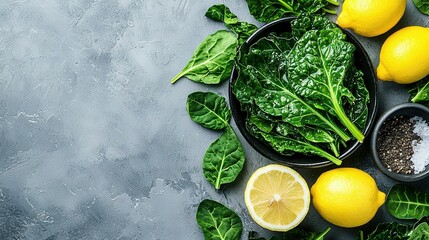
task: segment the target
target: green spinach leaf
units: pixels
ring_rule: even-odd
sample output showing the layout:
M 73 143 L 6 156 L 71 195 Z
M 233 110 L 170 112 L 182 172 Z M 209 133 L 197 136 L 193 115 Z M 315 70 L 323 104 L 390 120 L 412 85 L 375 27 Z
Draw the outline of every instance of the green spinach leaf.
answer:
M 228 28 L 237 35 L 238 40 L 240 45 L 244 43 L 258 28 L 258 27 L 252 24 L 245 22 L 238 21 L 237 16 L 231 12 L 229 8 L 223 4 L 218 4 L 220 5 L 215 5 L 209 8 L 205 15 L 207 17 L 215 21 L 224 22 L 227 28 Z
M 231 113 L 225 98 L 214 93 L 210 92 L 195 92 L 188 95 L 187 102 L 187 111 L 190 116 L 192 120 L 198 123 L 204 127 L 214 130 L 218 130 L 223 129 L 229 126 L 229 122 L 231 117 Z
M 240 218 L 235 212 L 223 205 L 215 201 L 206 199 L 201 202 L 198 207 L 196 215 L 196 219 L 198 224 L 202 230 L 206 240 L 239 240 L 242 232 L 242 223 Z
M 231 12 L 229 8 L 223 4 L 218 4 L 220 5 L 214 5 L 208 9 L 205 15 L 207 17 L 215 21 L 223 22 L 226 24 L 235 24 L 239 22 L 237 16 Z
M 429 216 L 429 194 L 426 193 L 405 185 L 394 185 L 390 190 L 387 197 L 386 205 L 388 210 L 390 214 L 399 219 L 420 219 L 426 216 Z
M 170 83 L 174 83 L 182 77 L 185 76 L 193 81 L 208 84 L 217 84 L 225 80 L 229 77 L 233 67 L 236 50 L 238 43 L 237 38 L 232 34 L 225 30 L 221 30 L 208 36 L 199 46 L 194 53 L 191 59 L 181 72 L 174 77 Z
M 411 94 L 410 99 L 410 101 L 416 103 L 420 103 L 429 107 L 429 76 L 421 80 L 416 83 L 415 86 L 408 92 Z
M 325 235 L 330 231 L 330 228 L 325 229 L 324 231 L 320 233 L 308 231 L 305 230 L 300 228 L 295 228 L 283 234 L 279 237 L 272 237 L 268 239 L 260 237 L 258 237 L 256 232 L 250 231 L 252 232 L 249 232 L 248 240 L 323 240 Z
M 395 222 L 391 222 L 379 223 L 374 231 L 365 238 L 363 231 L 359 231 L 358 239 L 361 240 L 388 240 L 386 239 L 393 240 L 429 240 L 429 231 L 428 218 L 424 218 L 414 224 L 402 224 Z
M 408 225 L 400 224 L 396 222 L 393 222 L 389 223 L 382 223 L 378 224 L 375 230 L 364 239 L 369 240 L 384 240 L 388 239 L 393 240 L 408 240 L 408 236 L 412 230 L 412 226 Z
M 335 0 L 311 0 L 313 1 L 305 0 L 246 0 L 247 2 L 250 13 L 260 22 L 270 22 L 289 15 L 298 15 L 305 12 L 313 14 L 316 13 L 321 13 L 325 12 L 335 14 L 336 12 L 327 8 L 330 5 L 338 6 L 340 4 Z
M 233 182 L 241 171 L 243 167 L 245 161 L 245 157 L 243 149 L 239 140 L 232 128 L 230 126 L 225 129 L 225 131 L 216 141 L 211 144 L 207 150 L 203 159 L 203 170 L 205 178 L 218 190 L 222 184 Z
M 351 43 L 345 41 L 345 36 L 340 29 L 330 29 L 328 30 L 311 30 L 305 33 L 301 39 L 297 41 L 294 47 L 290 52 L 287 59 L 288 77 L 295 93 L 302 97 L 305 97 L 314 103 L 319 107 L 336 117 L 351 133 L 359 142 L 363 142 L 364 136 L 347 115 L 343 107 L 343 99 L 345 98 L 352 102 L 356 101 L 353 95 L 343 84 L 347 71 L 353 64 L 353 55 L 355 48 Z
M 413 0 L 414 5 L 418 8 L 420 12 L 424 14 L 429 15 L 429 1 L 427 0 Z
M 411 233 L 409 238 L 407 239 L 410 240 L 429 240 L 429 226 L 427 222 L 423 222 L 423 223 L 418 224 Z

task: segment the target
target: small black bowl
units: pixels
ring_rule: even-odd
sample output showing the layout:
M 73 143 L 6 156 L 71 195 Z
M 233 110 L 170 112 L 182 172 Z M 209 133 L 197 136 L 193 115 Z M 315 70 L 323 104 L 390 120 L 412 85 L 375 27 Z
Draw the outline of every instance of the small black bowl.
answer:
M 423 172 L 416 174 L 399 174 L 388 170 L 386 166 L 384 166 L 380 159 L 379 159 L 376 142 L 381 128 L 384 122 L 396 116 L 400 116 L 401 115 L 412 118 L 412 117 L 417 116 L 421 117 L 429 123 L 429 108 L 426 107 L 420 104 L 412 103 L 404 103 L 396 106 L 385 112 L 380 118 L 375 125 L 373 133 L 371 137 L 371 152 L 373 159 L 378 167 L 384 174 L 393 179 L 398 181 L 407 182 L 413 182 L 421 180 L 429 176 L 429 166 Z
M 308 156 L 296 153 L 292 156 L 286 156 L 277 152 L 270 146 L 251 135 L 246 129 L 245 124 L 247 113 L 242 111 L 239 103 L 232 91 L 232 86 L 238 74 L 234 66 L 229 84 L 229 100 L 233 117 L 240 132 L 251 146 L 268 159 L 293 167 L 302 167 L 311 168 L 329 166 L 332 162 L 324 158 L 317 156 Z M 377 80 L 373 66 L 369 56 L 363 47 L 358 41 L 350 32 L 343 30 L 347 37 L 347 41 L 351 43 L 356 47 L 355 54 L 355 66 L 363 72 L 365 84 L 369 92 L 370 100 L 368 107 L 368 119 L 363 134 L 367 136 L 371 128 L 375 118 L 378 104 L 377 95 Z M 291 31 L 291 22 L 296 17 L 289 17 L 274 21 L 265 25 L 256 31 L 246 42 L 249 46 L 250 45 L 273 32 L 279 33 Z M 347 146 L 340 154 L 339 159 L 344 160 L 355 152 L 361 144 L 357 140 L 348 142 Z

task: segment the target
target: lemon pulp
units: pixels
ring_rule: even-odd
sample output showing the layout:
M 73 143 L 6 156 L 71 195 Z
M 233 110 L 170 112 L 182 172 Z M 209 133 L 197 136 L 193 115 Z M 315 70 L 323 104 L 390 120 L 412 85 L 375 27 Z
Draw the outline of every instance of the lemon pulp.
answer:
M 246 205 L 252 218 L 262 227 L 275 231 L 287 231 L 298 225 L 305 217 L 308 212 L 310 201 L 310 195 L 308 186 L 303 178 L 295 171 L 288 167 L 276 164 L 272 164 L 255 171 L 249 180 L 246 187 L 244 196 Z

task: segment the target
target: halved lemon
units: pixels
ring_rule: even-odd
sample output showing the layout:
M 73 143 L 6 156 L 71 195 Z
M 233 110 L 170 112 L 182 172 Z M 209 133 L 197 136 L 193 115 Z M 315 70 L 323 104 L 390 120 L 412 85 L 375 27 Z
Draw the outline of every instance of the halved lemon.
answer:
M 288 167 L 276 164 L 273 164 L 260 168 L 254 172 L 247 183 L 244 195 L 246 205 L 251 216 L 256 223 L 262 227 L 274 231 L 287 231 L 295 227 L 304 219 L 308 212 L 310 203 L 310 192 L 307 184 L 300 174 Z

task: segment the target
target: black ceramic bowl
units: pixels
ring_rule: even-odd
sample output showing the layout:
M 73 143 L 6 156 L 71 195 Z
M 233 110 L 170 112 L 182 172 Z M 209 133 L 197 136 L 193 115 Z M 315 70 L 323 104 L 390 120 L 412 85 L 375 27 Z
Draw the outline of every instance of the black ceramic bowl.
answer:
M 404 115 L 404 116 L 412 118 L 412 117 L 417 116 L 421 117 L 429 123 L 429 108 L 426 107 L 420 104 L 412 103 L 405 103 L 396 106 L 384 113 L 380 118 L 375 125 L 373 133 L 371 137 L 371 151 L 373 159 L 380 170 L 386 175 L 395 180 L 405 182 L 412 182 L 421 180 L 429 176 L 429 166 L 423 172 L 416 174 L 412 174 L 408 175 L 404 174 L 399 174 L 388 170 L 382 163 L 379 158 L 376 142 L 381 128 L 384 122 L 396 116 Z
M 292 156 L 286 156 L 277 152 L 268 145 L 252 136 L 246 129 L 245 125 L 246 117 L 246 112 L 241 111 L 240 105 L 232 91 L 232 85 L 237 77 L 237 72 L 234 67 L 229 84 L 229 99 L 233 117 L 240 132 L 251 146 L 268 159 L 293 167 L 305 167 L 310 168 L 327 166 L 333 163 L 329 160 L 316 156 L 308 156 L 300 154 L 296 154 Z M 368 106 L 369 111 L 367 123 L 363 133 L 366 137 L 370 130 L 376 114 L 377 106 L 377 88 L 375 72 L 369 56 L 363 47 L 353 35 L 347 31 L 343 31 L 347 36 L 347 40 L 356 46 L 355 57 L 355 66 L 364 73 L 364 81 L 370 95 L 370 102 Z M 291 32 L 291 22 L 294 17 L 280 19 L 263 26 L 245 42 L 250 45 L 262 38 L 267 36 L 272 32 Z M 357 141 L 349 141 L 347 146 L 340 154 L 339 159 L 344 160 L 357 150 L 361 144 Z

